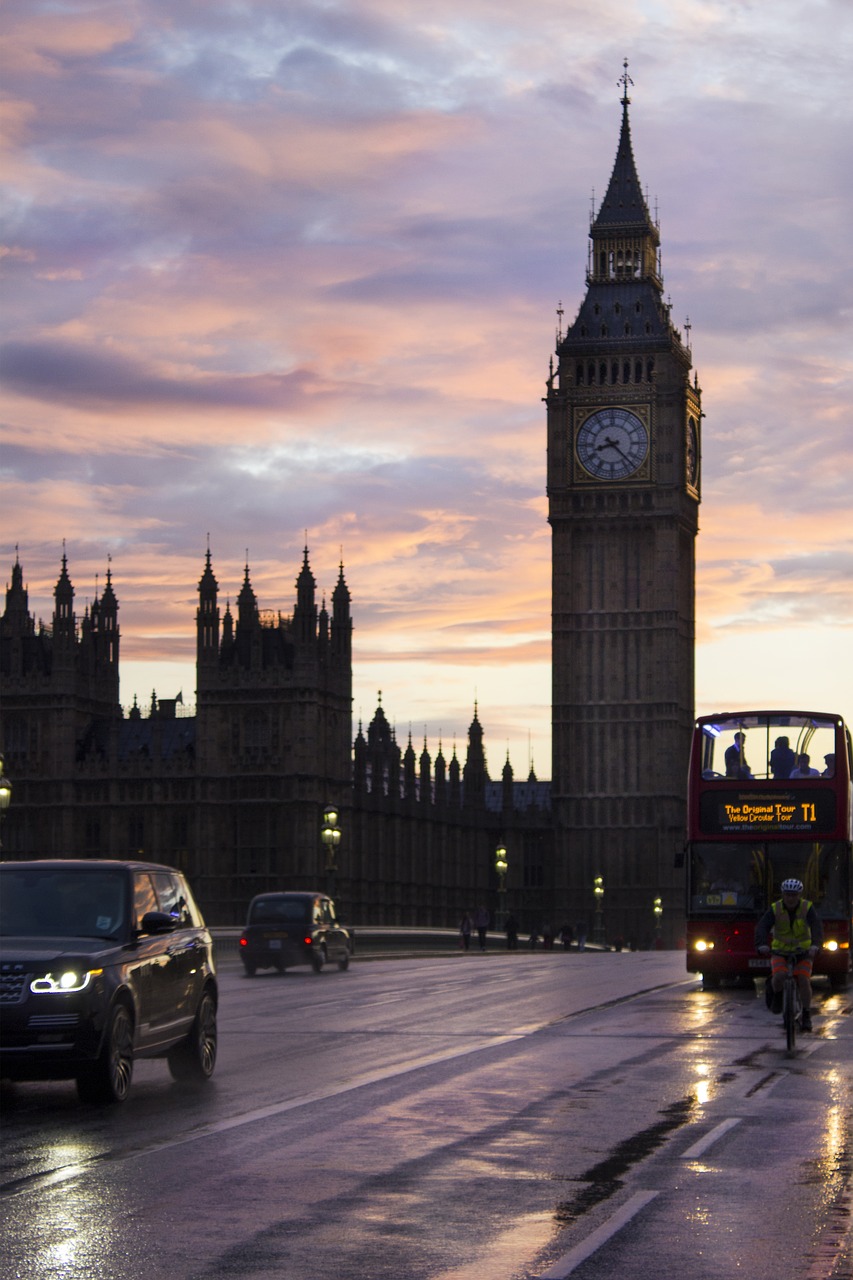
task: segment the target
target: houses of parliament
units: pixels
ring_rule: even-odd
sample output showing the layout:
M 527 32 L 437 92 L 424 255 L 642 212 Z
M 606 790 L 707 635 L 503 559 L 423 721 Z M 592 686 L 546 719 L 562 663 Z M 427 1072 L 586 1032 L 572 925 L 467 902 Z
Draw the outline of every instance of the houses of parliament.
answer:
M 67 556 L 60 557 L 51 623 L 37 624 L 29 609 L 23 564 L 15 557 L 0 625 L 0 749 L 15 792 L 2 832 L 3 856 L 143 857 L 185 869 L 211 924 L 242 924 L 250 897 L 269 888 L 329 888 L 352 923 L 455 927 L 465 909 L 511 910 L 525 930 L 593 923 L 595 878 L 604 886 L 607 937 L 646 946 L 653 931 L 652 903 L 662 901 L 664 944 L 680 938 L 683 905 L 679 853 L 684 841 L 687 757 L 694 711 L 695 552 L 700 494 L 701 404 L 689 346 L 674 325 L 663 292 L 659 229 L 642 194 L 632 148 L 626 68 L 619 141 L 607 191 L 590 223 L 586 290 L 575 319 L 558 338 L 546 385 L 548 517 L 552 532 L 552 769 L 550 782 L 515 777 L 508 758 L 498 779 L 489 776 L 480 708 L 474 706 L 463 759 L 399 744 L 380 701 L 366 730 L 352 723 L 352 604 L 342 564 L 329 609 L 317 601 L 307 546 L 295 580 L 295 596 L 280 609 L 260 608 L 247 567 L 234 607 L 223 610 L 210 549 L 201 561 L 196 616 L 196 707 L 191 716 L 165 698 L 124 714 L 119 699 L 119 600 L 108 568 L 104 588 L 78 620 Z M 329 803 L 338 810 L 339 847 L 324 846 L 320 832 Z M 496 849 L 506 850 L 506 876 L 496 866 Z
M 136 704 L 126 716 L 119 701 L 120 609 L 109 568 L 104 588 L 78 623 L 67 557 L 62 556 L 50 625 L 37 625 L 29 609 L 22 564 L 14 563 L 2 620 L 2 726 L 5 767 L 14 784 L 14 809 L 4 829 L 4 856 L 146 857 L 187 871 L 207 917 L 215 924 L 242 924 L 250 897 L 271 888 L 333 887 L 346 919 L 362 923 L 449 926 L 479 903 L 495 905 L 495 849 L 509 841 L 523 865 L 517 909 L 537 920 L 544 906 L 545 866 L 552 863 L 547 818 L 548 784 L 514 782 L 508 761 L 499 783 L 490 781 L 477 709 L 469 730 L 465 760 L 400 746 L 380 702 L 366 732 L 351 733 L 352 653 L 350 599 L 342 565 L 329 610 L 318 606 L 306 547 L 290 610 L 260 609 L 247 567 L 233 612 L 220 609 L 218 584 L 209 550 L 199 580 L 196 618 L 197 682 L 195 715 L 179 714 L 175 699 L 153 699 L 145 715 Z M 328 803 L 336 805 L 341 842 L 332 859 L 320 838 Z

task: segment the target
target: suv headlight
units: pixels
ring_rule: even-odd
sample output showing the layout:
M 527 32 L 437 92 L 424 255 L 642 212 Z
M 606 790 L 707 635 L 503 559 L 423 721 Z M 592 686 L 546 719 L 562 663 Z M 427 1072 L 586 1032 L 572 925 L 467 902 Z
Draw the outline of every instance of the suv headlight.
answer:
M 87 987 L 92 979 L 102 973 L 102 969 L 91 970 L 69 969 L 55 975 L 49 973 L 41 977 L 33 979 L 30 984 L 30 991 L 39 994 L 67 994 L 82 991 Z

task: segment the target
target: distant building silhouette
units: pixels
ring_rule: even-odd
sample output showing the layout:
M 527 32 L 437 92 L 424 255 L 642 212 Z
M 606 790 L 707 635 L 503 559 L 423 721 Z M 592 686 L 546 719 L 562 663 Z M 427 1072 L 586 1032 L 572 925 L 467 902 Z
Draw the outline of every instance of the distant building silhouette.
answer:
M 418 760 L 411 742 L 402 754 L 380 702 L 367 732 L 352 739 L 352 620 L 342 564 L 330 610 L 318 605 L 306 547 L 291 614 L 259 609 L 247 564 L 233 615 L 227 603 L 223 614 L 209 550 L 199 582 L 196 619 L 197 706 L 191 715 L 178 698 L 152 698 L 146 714 L 135 704 L 125 716 L 119 701 L 119 607 L 108 568 L 106 584 L 77 625 L 66 555 L 62 559 L 51 626 L 35 625 L 17 558 L 0 623 L 0 734 L 7 772 L 14 780 L 14 805 L 4 829 L 4 857 L 126 857 L 140 854 L 186 869 L 212 923 L 241 923 L 250 897 L 261 890 L 326 885 L 330 876 L 342 908 L 351 921 L 455 927 L 459 914 L 476 902 L 496 899 L 495 848 L 502 840 L 510 850 L 509 884 L 517 884 L 517 912 L 539 916 L 541 895 L 551 880 L 547 782 L 514 783 L 508 760 L 500 784 L 490 781 L 477 709 L 471 723 L 464 767 L 440 749 L 433 763 L 425 743 Z M 324 807 L 336 803 L 342 835 L 334 873 L 328 872 L 320 836 Z

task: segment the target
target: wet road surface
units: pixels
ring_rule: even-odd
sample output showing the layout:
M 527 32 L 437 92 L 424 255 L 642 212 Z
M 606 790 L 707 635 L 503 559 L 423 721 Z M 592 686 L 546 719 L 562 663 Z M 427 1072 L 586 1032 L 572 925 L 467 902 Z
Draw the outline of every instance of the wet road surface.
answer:
M 173 1084 L 164 1063 L 138 1063 L 129 1102 L 106 1112 L 78 1104 L 72 1084 L 21 1085 L 4 1092 L 1 1280 L 97 1280 L 339 1277 L 343 1280 L 643 1280 L 689 1275 L 692 1280 L 778 1280 L 780 1267 L 803 1280 L 851 1280 L 853 1032 L 850 995 L 817 988 L 815 1031 L 792 1060 L 758 989 L 704 993 L 676 953 L 475 953 L 455 957 L 353 964 L 349 972 L 297 970 L 245 979 L 232 961 L 221 968 L 220 1058 L 212 1085 L 198 1093 Z

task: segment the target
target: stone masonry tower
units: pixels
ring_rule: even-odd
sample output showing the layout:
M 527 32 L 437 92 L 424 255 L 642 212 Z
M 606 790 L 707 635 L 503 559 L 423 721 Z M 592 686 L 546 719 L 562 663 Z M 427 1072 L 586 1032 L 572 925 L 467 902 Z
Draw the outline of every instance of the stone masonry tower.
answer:
M 608 190 L 591 224 L 587 290 L 575 321 L 559 336 L 547 394 L 549 520 L 552 528 L 553 757 L 552 802 L 557 833 L 557 890 L 567 907 L 595 933 L 644 945 L 654 937 L 653 899 L 662 898 L 664 941 L 671 945 L 681 935 L 682 891 L 676 860 L 684 839 L 687 759 L 694 708 L 695 539 L 698 528 L 701 407 L 698 382 L 690 377 L 691 351 L 673 325 L 663 293 L 658 230 L 641 191 L 631 144 L 627 64 L 624 64 L 621 135 Z M 601 876 L 604 892 L 596 911 L 592 887 Z

